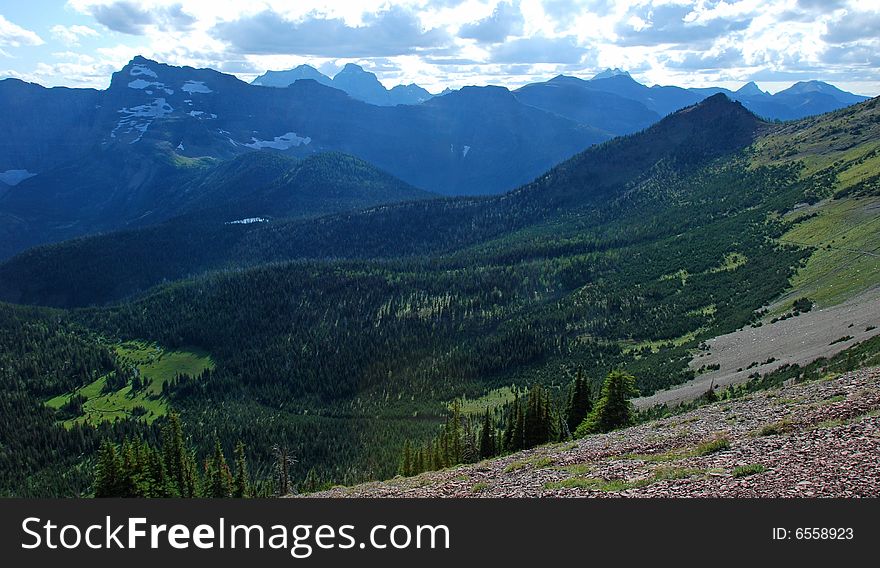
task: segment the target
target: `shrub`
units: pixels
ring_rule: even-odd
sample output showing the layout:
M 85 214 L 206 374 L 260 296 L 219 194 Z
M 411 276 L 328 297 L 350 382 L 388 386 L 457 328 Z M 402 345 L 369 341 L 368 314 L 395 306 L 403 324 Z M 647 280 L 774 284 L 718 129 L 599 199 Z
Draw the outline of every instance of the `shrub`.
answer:
M 698 456 L 703 456 L 729 449 L 730 445 L 728 438 L 721 436 L 715 438 L 712 440 L 699 445 L 696 450 L 695 454 Z
M 765 466 L 758 464 L 751 464 L 749 465 L 739 466 L 734 469 L 732 473 L 733 477 L 744 477 L 764 472 L 766 470 Z

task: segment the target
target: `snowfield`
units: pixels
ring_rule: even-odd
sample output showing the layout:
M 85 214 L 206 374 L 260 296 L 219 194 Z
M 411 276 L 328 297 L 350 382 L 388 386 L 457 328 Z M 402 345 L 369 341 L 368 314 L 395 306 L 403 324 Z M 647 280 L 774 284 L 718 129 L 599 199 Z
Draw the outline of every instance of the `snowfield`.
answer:
M 275 137 L 274 140 L 260 140 L 254 137 L 251 143 L 246 143 L 245 146 L 256 149 L 269 148 L 284 150 L 302 145 L 308 145 L 311 141 L 311 137 L 300 137 L 294 132 L 289 132 L 283 135 Z
M 212 93 L 213 91 L 209 88 L 201 81 L 195 81 L 189 80 L 182 86 L 182 90 L 189 93 Z
M 259 217 L 255 217 L 253 218 L 246 218 L 238 220 L 226 222 L 225 224 L 250 224 L 255 223 L 268 222 L 268 219 L 263 218 Z
M 157 78 L 157 74 L 147 66 L 138 64 L 132 66 L 130 73 L 130 75 L 135 76 L 143 75 L 148 76 L 153 78 Z
M 14 186 L 28 178 L 38 175 L 23 169 L 11 169 L 0 173 L 0 181 L 10 186 Z
M 111 138 L 115 138 L 118 132 L 124 129 L 123 133 L 129 133 L 136 131 L 140 133 L 131 143 L 138 142 L 156 118 L 161 118 L 171 114 L 175 110 L 167 103 L 165 98 L 156 98 L 152 103 L 129 108 L 124 108 L 118 111 L 122 116 L 116 127 L 111 133 Z

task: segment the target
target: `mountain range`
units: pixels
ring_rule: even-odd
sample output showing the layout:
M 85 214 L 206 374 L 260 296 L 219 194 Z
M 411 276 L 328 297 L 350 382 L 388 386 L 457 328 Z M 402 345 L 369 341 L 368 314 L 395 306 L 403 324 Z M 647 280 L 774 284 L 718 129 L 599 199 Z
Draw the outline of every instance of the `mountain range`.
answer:
M 467 88 L 416 106 L 373 106 L 312 80 L 298 81 L 286 89 L 253 86 L 213 70 L 172 67 L 137 57 L 114 76 L 108 90 L 50 89 L 12 79 L 0 82 L 0 126 L 7 135 L 0 142 L 0 172 L 17 184 L 0 192 L 0 216 L 5 237 L 0 255 L 7 256 L 34 244 L 159 221 L 181 212 L 174 209 L 179 185 L 204 172 L 207 165 L 254 151 L 275 152 L 296 158 L 329 151 L 346 153 L 364 160 L 412 185 L 431 192 L 450 194 L 495 193 L 528 181 L 555 163 L 595 143 L 610 138 L 608 133 L 520 103 L 508 90 L 499 87 Z
M 285 88 L 299 80 L 313 80 L 321 84 L 339 89 L 347 93 L 353 98 L 377 105 L 386 106 L 419 104 L 435 96 L 416 84 L 399 85 L 387 90 L 374 74 L 353 63 L 348 63 L 332 78 L 326 76 L 313 67 L 305 64 L 290 70 L 280 71 L 269 71 L 253 80 L 251 84 L 256 85 Z
M 385 89 L 373 74 L 349 63 L 332 80 L 310 66 L 265 74 L 251 85 L 215 70 L 174 67 L 139 57 L 114 74 L 108 90 L 47 88 L 13 79 L 0 81 L 0 126 L 6 134 L 0 144 L 0 259 L 37 245 L 85 235 L 160 223 L 188 212 L 195 187 L 205 188 L 221 163 L 254 152 L 269 152 L 300 159 L 328 152 L 349 154 L 398 178 L 397 187 L 410 186 L 402 192 L 379 190 L 381 197 L 346 199 L 328 195 L 326 204 L 297 207 L 264 207 L 254 215 L 274 218 L 281 214 L 294 218 L 410 199 L 416 196 L 496 194 L 528 182 L 553 165 L 594 144 L 645 129 L 665 115 L 720 93 L 765 118 L 788 119 L 830 111 L 865 99 L 820 82 L 799 83 L 772 96 L 751 83 L 734 92 L 722 89 L 689 89 L 642 85 L 621 69 L 610 69 L 587 80 L 563 76 L 510 91 L 501 87 L 467 87 L 413 104 L 392 104 L 390 96 L 407 88 Z M 244 178 L 238 178 L 242 196 L 252 189 Z M 253 160 L 251 165 L 271 167 L 271 160 Z M 256 180 L 273 175 L 248 169 Z

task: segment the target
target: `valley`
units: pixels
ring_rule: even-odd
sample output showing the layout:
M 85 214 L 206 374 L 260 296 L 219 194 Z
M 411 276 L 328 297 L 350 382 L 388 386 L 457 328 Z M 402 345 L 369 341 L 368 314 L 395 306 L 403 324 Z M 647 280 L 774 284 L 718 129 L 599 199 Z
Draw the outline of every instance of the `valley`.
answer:
M 844 420 L 815 443 L 825 452 L 871 423 L 876 372 L 856 370 L 877 361 L 876 174 L 880 100 L 852 100 L 829 113 L 778 124 L 755 115 L 745 95 L 640 85 L 621 73 L 586 81 L 565 77 L 515 90 L 469 87 L 413 105 L 371 105 L 312 79 L 297 80 L 290 86 L 252 86 L 212 70 L 171 67 L 138 57 L 116 74 L 108 91 L 34 95 L 98 97 L 113 108 L 94 115 L 91 158 L 55 163 L 0 195 L 4 256 L 0 273 L 0 400 L 6 425 L 0 438 L 2 495 L 90 496 L 98 447 L 126 442 L 156 451 L 177 416 L 196 457 L 237 452 L 241 442 L 261 491 L 272 491 L 279 454 L 294 456 L 289 472 L 297 491 L 307 492 L 395 477 L 407 450 L 422 463 L 409 462 L 406 480 L 375 486 L 381 494 L 464 493 L 549 495 L 613 493 L 642 494 L 680 482 L 699 494 L 746 494 L 752 477 L 734 475 L 734 469 L 769 467 L 752 459 L 766 448 L 747 434 L 767 422 L 811 410 L 800 434 L 827 420 Z M 671 435 L 652 438 L 650 425 L 568 441 L 585 419 L 566 422 L 573 385 L 582 384 L 596 398 L 607 376 L 622 368 L 632 375 L 640 421 L 658 418 Z M 465 466 L 460 481 L 444 477 L 462 461 L 477 462 L 476 432 L 514 432 L 525 412 L 543 429 L 527 441 L 491 441 L 496 462 Z M 587 99 L 639 110 L 631 124 L 590 125 L 594 115 L 572 115 Z M 594 452 L 606 443 L 618 454 L 681 453 L 681 472 L 658 471 L 652 459 L 614 460 Z M 725 431 L 742 461 L 693 453 L 712 431 Z M 723 424 L 715 407 L 701 405 L 711 384 L 746 419 Z M 777 409 L 764 399 L 784 374 L 800 403 Z M 847 391 L 838 417 L 815 409 L 831 387 Z M 843 378 L 809 382 L 821 357 L 833 360 Z M 240 107 L 261 106 L 274 115 L 245 120 L 226 96 L 231 92 Z M 670 426 L 692 406 L 693 429 Z M 180 114 L 190 100 L 202 114 Z

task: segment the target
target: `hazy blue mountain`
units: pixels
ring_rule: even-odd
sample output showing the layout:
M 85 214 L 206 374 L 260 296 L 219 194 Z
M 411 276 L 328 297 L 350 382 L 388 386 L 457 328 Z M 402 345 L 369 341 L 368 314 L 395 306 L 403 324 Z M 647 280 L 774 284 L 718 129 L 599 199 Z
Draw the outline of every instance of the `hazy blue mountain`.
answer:
M 552 112 L 583 124 L 588 124 L 615 135 L 629 134 L 646 128 L 661 118 L 659 114 L 638 101 L 612 93 L 589 88 L 589 83 L 580 79 L 560 75 L 546 82 L 530 84 L 520 88 L 514 92 L 517 99 L 532 106 Z
M 64 162 L 72 156 L 86 152 L 93 143 L 95 131 L 95 121 L 100 109 L 101 92 L 91 89 L 47 88 L 13 78 L 0 81 L 0 142 L 0 173 L 21 170 L 37 173 Z
M 819 94 L 825 95 L 845 104 L 855 104 L 868 99 L 868 97 L 853 94 L 821 81 L 813 80 L 811 81 L 799 82 L 786 89 L 775 94 L 774 97 L 807 97 Z
M 646 128 L 671 111 L 701 101 L 710 91 L 641 85 L 625 72 L 611 70 L 593 81 L 561 76 L 511 92 L 502 87 L 467 87 L 416 105 L 376 106 L 311 78 L 300 78 L 284 89 L 252 85 L 214 70 L 176 67 L 137 57 L 113 76 L 108 90 L 45 88 L 12 79 L 0 81 L 0 199 L 1 256 L 8 256 L 28 246 L 98 232 L 159 222 L 178 212 L 180 188 L 206 168 L 249 152 L 264 151 L 302 158 L 325 152 L 339 152 L 357 157 L 417 188 L 444 195 L 497 194 L 532 180 L 549 167 L 598 142 Z M 752 84 L 728 95 L 761 117 L 786 120 L 826 112 L 864 99 L 814 80 L 769 96 Z M 385 91 L 374 75 L 350 64 L 332 80 L 363 96 L 425 96 L 417 85 Z M 301 67 L 294 71 L 304 77 L 316 75 L 314 68 Z
M 306 63 L 290 70 L 276 71 L 268 71 L 262 75 L 253 80 L 251 84 L 255 85 L 284 88 L 298 80 L 303 79 L 311 79 L 323 84 L 330 86 L 332 83 L 332 79 Z
M 714 95 L 723 94 L 729 98 L 743 103 L 746 108 L 767 119 L 789 120 L 832 111 L 866 100 L 866 97 L 846 92 L 826 83 L 815 81 L 797 83 L 790 88 L 772 95 L 762 90 L 753 82 L 747 83 L 735 91 L 722 87 L 682 88 L 674 86 L 646 86 L 635 80 L 625 71 L 616 68 L 606 70 L 587 80 L 569 76 L 558 76 L 548 81 L 530 84 L 514 91 L 519 99 L 527 104 L 618 135 L 631 133 L 643 129 L 663 116 Z
M 618 68 L 608 69 L 598 73 L 592 77 L 593 80 L 610 78 L 615 76 L 622 75 L 630 78 L 630 74 L 626 71 L 622 70 Z
M 336 88 L 340 89 L 357 99 L 373 104 L 381 104 L 385 102 L 388 92 L 378 79 L 375 74 L 366 71 L 359 65 L 348 63 L 334 76 L 332 85 Z
M 748 145 L 767 126 L 740 104 L 718 95 L 666 118 L 642 132 L 590 148 L 546 172 L 536 180 L 504 195 L 479 198 L 453 198 L 415 201 L 314 219 L 230 226 L 216 223 L 204 223 L 202 217 L 172 220 L 164 224 L 127 232 L 93 237 L 27 251 L 0 266 L 0 297 L 8 300 L 70 306 L 111 301 L 163 281 L 223 266 L 238 266 L 296 259 L 367 259 L 403 257 L 453 251 L 482 242 L 494 242 L 533 225 L 559 223 L 577 216 L 589 214 L 631 189 L 636 182 L 656 171 L 659 164 L 675 164 L 676 171 L 686 172 Z M 488 91 L 467 87 L 460 92 L 429 102 L 433 104 L 454 97 L 491 97 L 500 106 L 513 96 L 498 87 Z M 93 271 L 116 275 L 109 282 L 79 270 L 83 259 L 88 259 Z M 137 271 L 127 270 L 128 262 L 139 267 Z M 219 176 L 230 177 L 222 170 L 216 170 Z M 169 242 L 178 243 L 168 252 Z
M 6 134 L 0 143 L 0 174 L 10 176 L 35 174 L 4 190 L 0 199 L 0 231 L 5 236 L 0 256 L 10 255 L 28 246 L 103 231 L 158 222 L 175 213 L 182 185 L 218 160 L 228 160 L 252 151 L 273 152 L 302 158 L 329 151 L 354 155 L 418 188 L 451 195 L 497 193 L 527 182 L 554 164 L 611 135 L 521 103 L 504 88 L 475 88 L 417 106 L 375 106 L 355 99 L 337 89 L 303 78 L 284 90 L 254 86 L 213 70 L 168 66 L 139 57 L 114 74 L 108 90 L 47 89 L 13 80 L 0 81 L 0 123 Z
M 325 85 L 334 87 L 345 92 L 354 98 L 372 104 L 386 106 L 418 104 L 429 99 L 434 95 L 416 84 L 398 85 L 389 90 L 384 87 L 374 73 L 365 70 L 357 64 L 348 63 L 332 79 L 309 65 L 301 65 L 288 71 L 269 71 L 253 80 L 251 84 L 284 88 L 298 80 L 311 79 Z
M 760 89 L 754 81 L 750 81 L 741 87 L 735 92 L 735 96 L 739 98 L 766 98 L 771 96 L 770 94 Z
M 426 101 L 434 96 L 425 89 L 416 84 L 412 83 L 407 85 L 397 85 L 388 91 L 388 100 L 393 104 L 417 104 Z

